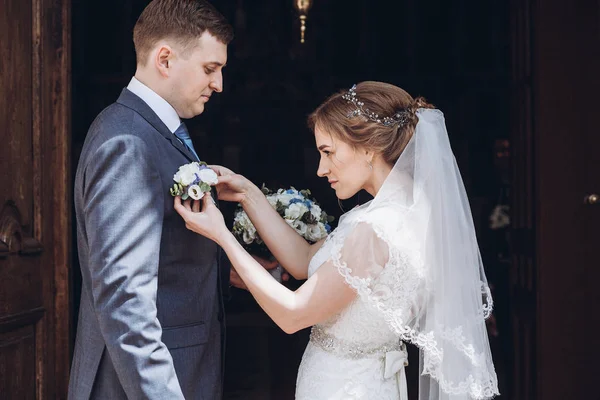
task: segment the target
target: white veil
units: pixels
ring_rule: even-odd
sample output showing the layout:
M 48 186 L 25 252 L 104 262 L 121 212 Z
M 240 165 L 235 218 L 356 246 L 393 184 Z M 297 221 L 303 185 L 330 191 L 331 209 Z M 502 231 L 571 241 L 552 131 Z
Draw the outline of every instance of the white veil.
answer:
M 380 311 L 391 328 L 405 341 L 415 344 L 420 350 L 420 400 L 487 399 L 499 394 L 496 374 L 493 365 L 485 323 L 492 309 L 492 299 L 483 268 L 465 188 L 450 145 L 443 114 L 439 110 L 419 109 L 417 113 L 419 119 L 415 133 L 380 190 L 366 210 L 367 218 L 377 222 L 377 233 L 388 245 L 390 257 L 386 266 L 375 279 L 368 280 L 369 287 L 358 292 Z

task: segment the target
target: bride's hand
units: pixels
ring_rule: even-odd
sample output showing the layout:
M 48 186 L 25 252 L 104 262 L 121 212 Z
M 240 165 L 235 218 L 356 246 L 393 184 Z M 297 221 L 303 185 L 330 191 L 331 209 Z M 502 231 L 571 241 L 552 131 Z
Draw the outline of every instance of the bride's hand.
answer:
M 190 200 L 182 203 L 180 196 L 175 197 L 174 204 L 175 210 L 181 215 L 185 222 L 188 229 L 219 243 L 223 236 L 230 233 L 225 224 L 223 216 L 219 210 L 215 205 L 210 193 L 206 193 L 202 200 L 202 212 L 196 212 L 196 206 L 193 211 Z
M 252 188 L 253 184 L 246 178 L 242 175 L 236 174 L 232 171 L 224 167 L 215 165 L 208 166 L 218 174 L 218 183 L 216 186 L 217 193 L 220 200 L 242 203 L 245 199 L 249 190 Z

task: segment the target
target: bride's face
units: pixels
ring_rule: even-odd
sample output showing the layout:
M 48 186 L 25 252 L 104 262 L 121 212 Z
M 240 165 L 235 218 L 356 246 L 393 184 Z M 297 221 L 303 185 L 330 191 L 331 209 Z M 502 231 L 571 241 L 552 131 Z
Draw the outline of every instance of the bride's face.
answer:
M 328 179 L 338 198 L 343 200 L 351 197 L 364 188 L 371 174 L 371 170 L 369 166 L 365 152 L 355 148 L 348 144 L 334 137 L 316 126 L 315 133 L 316 145 L 320 154 L 320 160 L 317 175 Z

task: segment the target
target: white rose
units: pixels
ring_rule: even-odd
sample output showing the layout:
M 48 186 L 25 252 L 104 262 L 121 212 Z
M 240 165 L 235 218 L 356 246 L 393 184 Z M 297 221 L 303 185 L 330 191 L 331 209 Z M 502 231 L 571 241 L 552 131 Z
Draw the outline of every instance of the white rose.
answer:
M 302 215 L 305 213 L 309 212 L 308 206 L 304 203 L 295 203 L 300 205 L 303 212 Z
M 321 232 L 320 239 L 325 238 L 328 234 L 327 230 L 325 226 L 326 225 L 320 222 L 319 221 L 318 225 Z
M 287 219 L 296 220 L 301 218 L 308 210 L 306 206 L 304 204 L 300 203 L 295 203 L 291 205 L 285 210 L 285 218 Z
M 287 207 L 292 199 L 295 198 L 293 194 L 283 193 L 282 194 L 278 194 L 276 198 L 279 202 L 281 202 L 283 206 Z
M 256 229 L 255 227 L 249 218 L 246 216 L 244 223 L 245 229 L 252 233 L 253 236 L 256 236 Z
M 196 179 L 196 175 L 199 171 L 198 164 L 196 163 L 192 163 L 181 166 L 178 171 L 174 176 L 174 181 L 178 182 L 184 186 L 188 186 L 192 184 Z
M 250 220 L 245 220 L 244 223 L 244 229 L 254 236 L 256 232 L 256 230 L 254 226 L 251 222 Z
M 203 198 L 204 196 L 204 191 L 203 193 L 198 185 L 191 185 L 188 189 L 188 194 L 191 198 L 195 200 L 199 200 Z
M 274 208 L 276 208 L 277 202 L 278 201 L 276 196 L 268 196 L 267 199 L 270 205 Z
M 307 232 L 307 226 L 304 222 L 295 220 L 292 225 L 295 230 L 301 235 L 302 235 L 304 238 Z
M 310 241 L 316 242 L 323 238 L 322 233 L 322 231 L 319 225 L 320 224 L 316 224 L 308 226 L 307 236 Z
M 243 240 L 246 244 L 250 244 L 255 240 L 255 236 L 254 233 L 256 232 L 252 232 L 244 231 L 243 234 Z
M 218 182 L 218 177 L 216 173 L 216 172 L 209 168 L 204 168 L 206 169 L 201 169 L 198 174 L 199 177 L 201 181 L 206 183 L 212 186 L 212 185 L 216 185 Z
M 236 213 L 234 219 L 234 223 L 238 224 L 242 226 L 247 226 L 247 221 L 248 223 L 249 219 L 247 215 L 244 211 L 240 211 Z
M 245 212 L 241 211 L 236 214 L 234 218 L 234 224 L 240 227 L 242 231 L 242 239 L 246 244 L 250 244 L 257 239 L 256 230 Z
M 313 216 L 317 221 L 320 220 L 322 212 L 322 211 L 319 205 L 313 204 L 311 209 L 311 213 Z

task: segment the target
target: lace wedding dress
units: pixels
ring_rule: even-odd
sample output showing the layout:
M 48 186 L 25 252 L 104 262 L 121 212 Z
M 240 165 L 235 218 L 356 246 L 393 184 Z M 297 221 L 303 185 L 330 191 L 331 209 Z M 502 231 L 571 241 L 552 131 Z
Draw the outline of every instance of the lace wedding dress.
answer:
M 443 115 L 439 110 L 418 109 L 417 115 L 419 119 L 413 136 L 373 200 L 346 213 L 311 261 L 308 272 L 310 277 L 318 268 L 334 268 L 357 295 L 353 302 L 332 318 L 314 326 L 298 374 L 296 400 L 407 400 L 404 368 L 407 364 L 405 342 L 419 347 L 419 400 L 455 400 L 488 399 L 498 394 L 497 379 L 492 360 L 485 323 L 493 304 L 480 256 L 466 191 L 450 145 Z
M 407 363 L 407 355 L 405 346 L 390 328 L 379 312 L 358 296 L 354 301 L 339 314 L 327 321 L 312 328 L 311 338 L 303 357 L 298 376 L 296 400 L 352 400 L 357 399 L 406 400 L 406 384 L 404 368 Z M 332 254 L 343 253 L 344 241 L 353 229 L 366 215 L 366 204 L 345 214 L 337 229 L 333 232 L 312 259 L 309 268 L 309 276 L 330 259 Z M 341 274 L 358 290 L 364 281 L 358 277 L 352 277 L 345 268 L 340 257 L 334 264 Z M 359 228 L 367 237 L 358 239 L 364 243 L 369 241 L 369 227 Z M 364 249 L 364 244 L 355 250 Z

